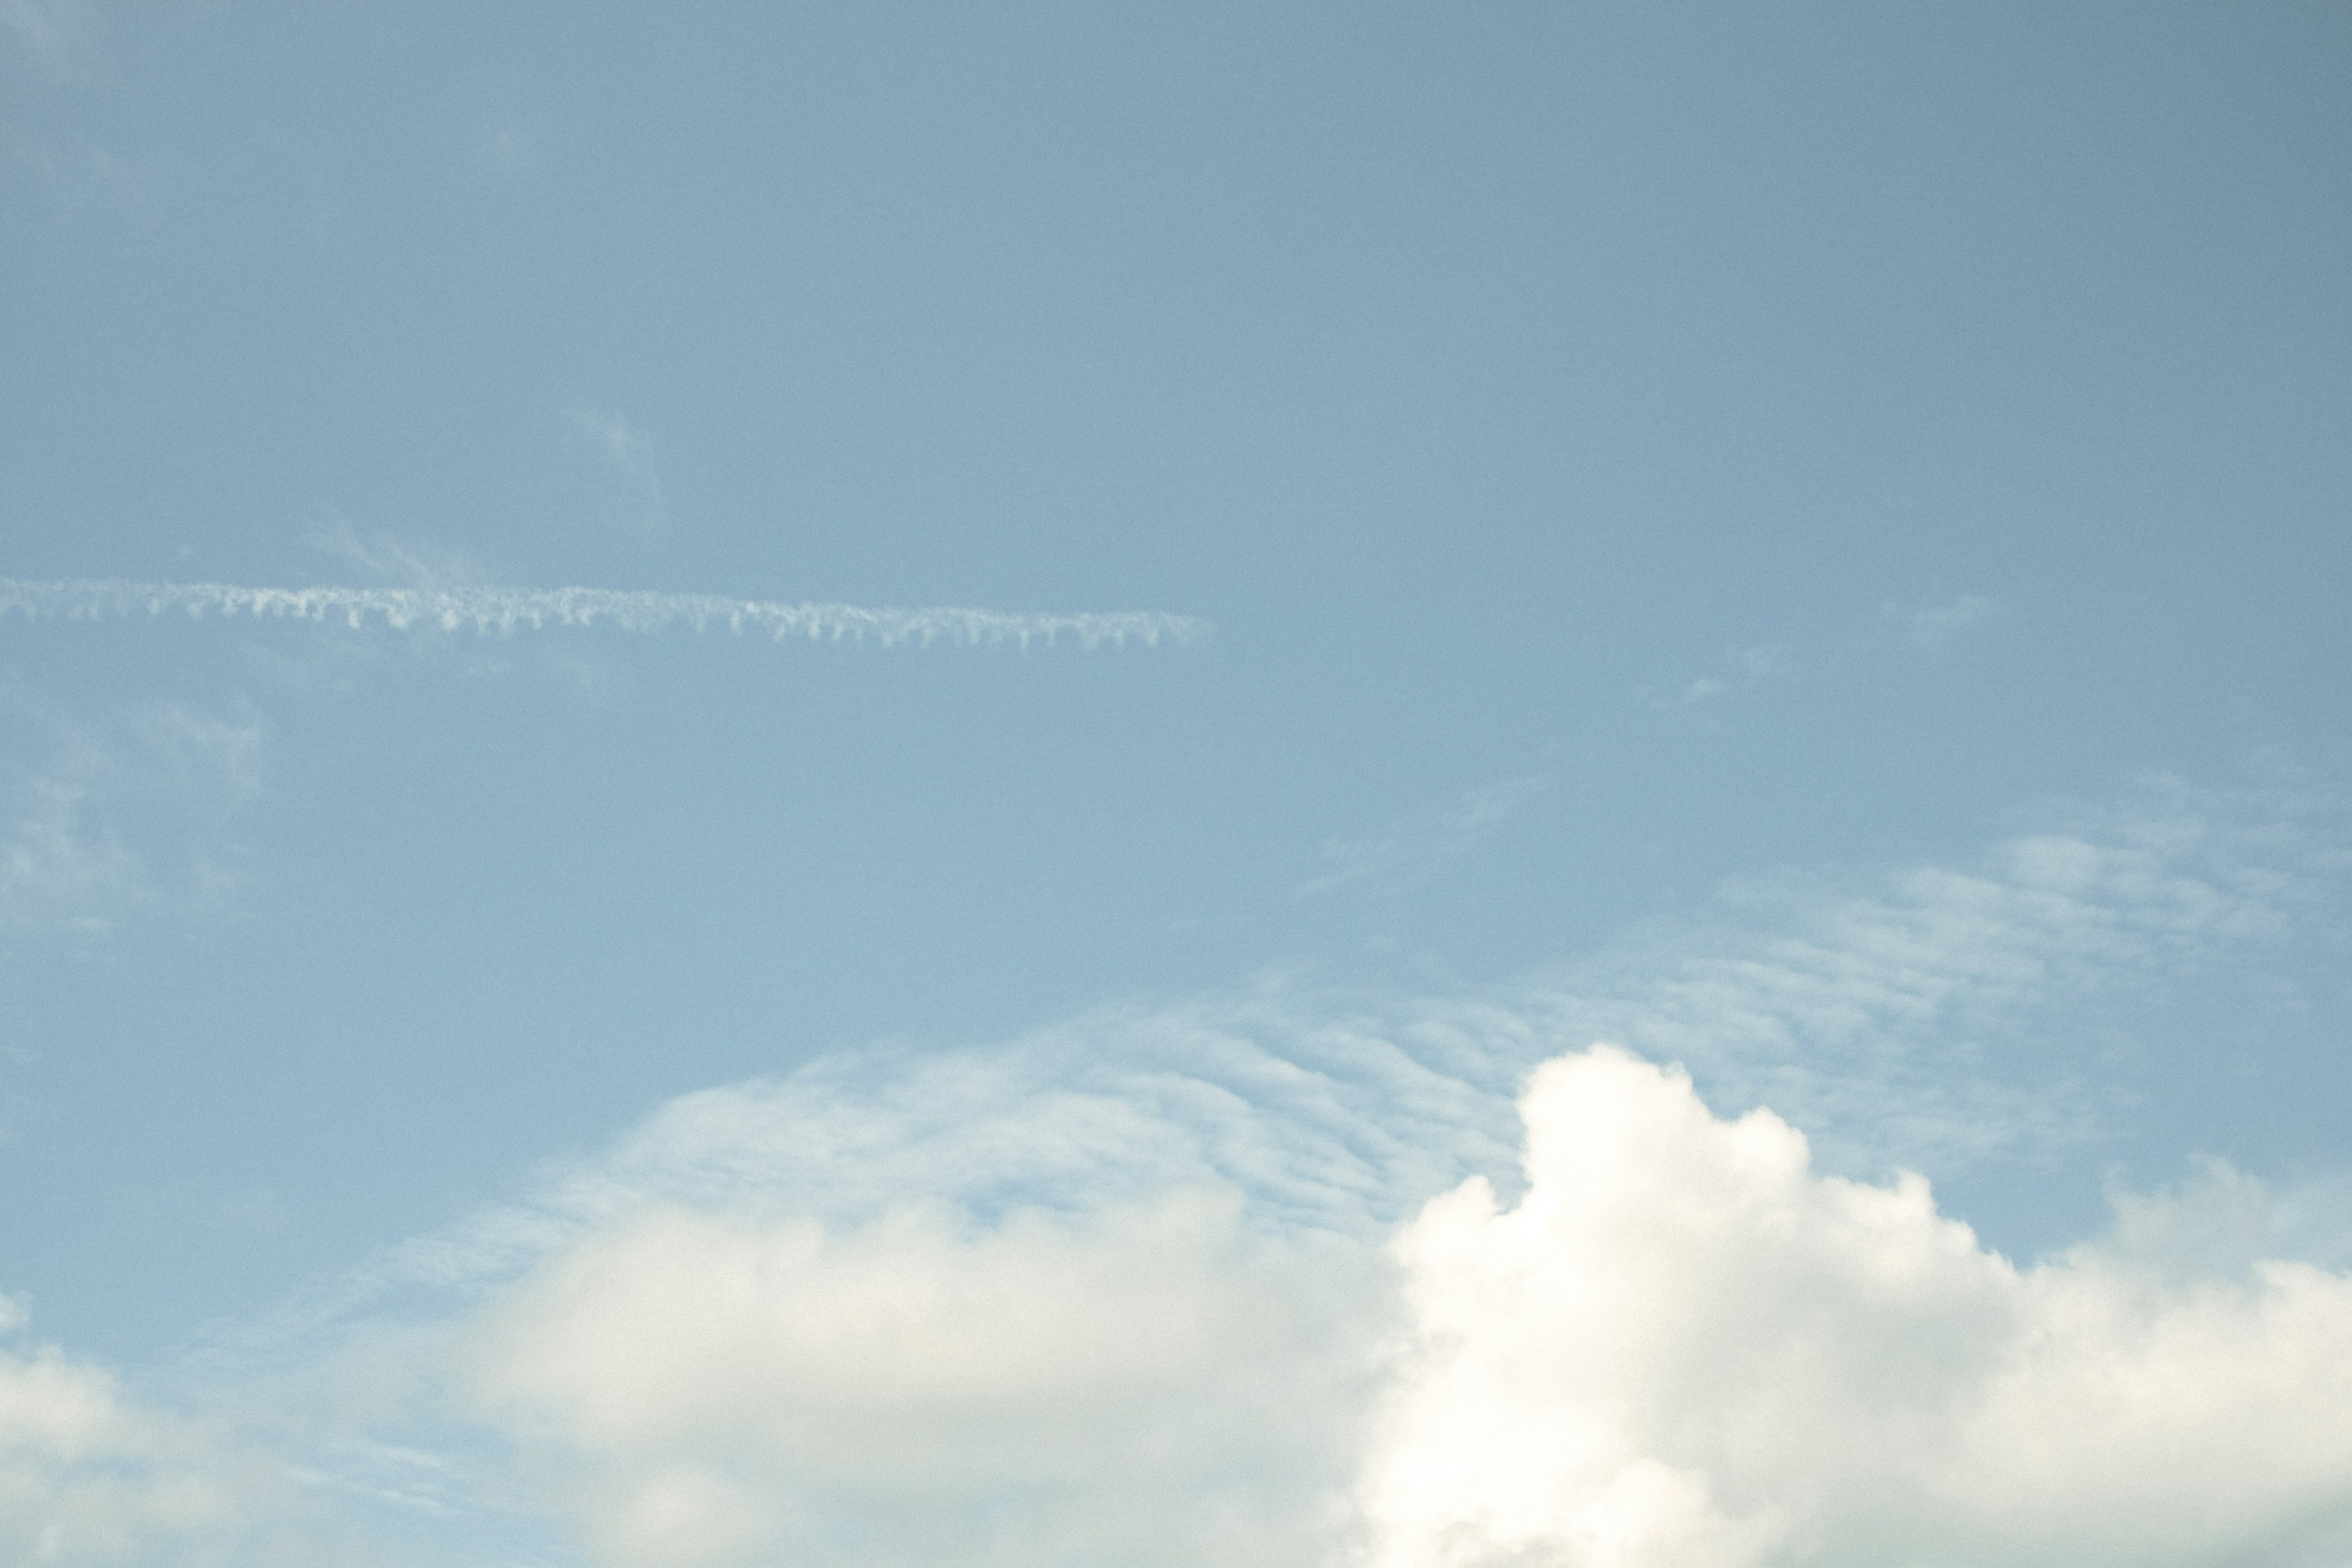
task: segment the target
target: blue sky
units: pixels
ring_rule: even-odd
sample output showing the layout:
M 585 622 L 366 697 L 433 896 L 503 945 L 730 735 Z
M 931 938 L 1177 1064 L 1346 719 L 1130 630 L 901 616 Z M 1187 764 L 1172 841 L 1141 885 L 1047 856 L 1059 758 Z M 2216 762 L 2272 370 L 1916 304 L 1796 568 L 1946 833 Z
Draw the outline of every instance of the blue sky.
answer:
M 2336 7 L 333 7 L 0 5 L 0 1543 L 35 1561 L 570 1563 L 845 1562 L 1846 1563 L 1900 1547 L 1956 1562 L 2320 1563 L 2352 1527 L 2352 1443 L 2325 1348 L 2352 1325 L 2348 545 L 2352 26 Z M 787 605 L 987 610 L 983 637 L 902 643 L 602 622 L 477 633 L 475 610 L 565 587 Z M 348 590 L 358 617 L 160 613 L 106 584 Z M 990 640 L 1028 613 L 1194 617 L 1202 637 Z M 1886 1356 L 1790 1373 L 1805 1300 Z M 1555 1300 L 1582 1343 L 1675 1346 L 1579 1363 L 1523 1304 Z M 2050 1497 L 1985 1456 L 2051 1432 Z M 2066 1389 L 2173 1386 L 2179 1408 L 2109 1410 Z M 2134 1477 L 2223 1500 L 2168 1525 Z M 1851 1438 L 1751 1452 L 1758 1423 Z

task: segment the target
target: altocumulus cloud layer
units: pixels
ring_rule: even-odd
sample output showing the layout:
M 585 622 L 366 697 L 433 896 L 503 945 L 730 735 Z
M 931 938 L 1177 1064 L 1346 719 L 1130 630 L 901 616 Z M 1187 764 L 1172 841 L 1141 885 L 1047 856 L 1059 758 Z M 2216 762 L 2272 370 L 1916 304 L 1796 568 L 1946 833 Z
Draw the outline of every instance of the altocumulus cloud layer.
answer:
M 1915 1129 L 1912 1149 L 1948 1161 L 1945 1027 L 2046 1067 L 2066 1055 L 2065 998 L 2136 985 L 2147 968 L 2222 962 L 2311 919 L 2317 892 L 2276 868 L 2313 863 L 2321 835 L 2162 789 L 2132 808 L 1999 847 L 1975 865 L 1780 890 L 1769 920 L 1469 995 L 1363 997 L 1281 979 L 1178 1005 L 1104 1009 L 1004 1044 L 942 1054 L 865 1053 L 674 1100 L 603 1156 L 553 1172 L 528 1199 L 398 1247 L 202 1360 L 198 1407 L 164 1415 L 87 1363 L 25 1342 L 0 1353 L 0 1554 L 32 1561 L 307 1562 L 519 1562 L 610 1564 L 1202 1563 L 1406 1568 L 1762 1568 L 1770 1564 L 2322 1564 L 2352 1545 L 2352 1276 L 2250 1244 L 2221 1262 L 2168 1244 L 2212 1194 L 2132 1199 L 2113 1234 L 2021 1266 L 1939 1209 L 1927 1181 L 1864 1154 L 1854 1123 Z M 1990 1090 L 1963 1107 L 2001 1150 L 2077 1134 L 2097 1102 L 2051 1123 Z M 2231 1214 L 2261 1207 L 2250 1182 L 2213 1175 Z M 1790 1089 L 1816 1141 L 1765 1104 Z M 1591 1045 L 1595 1017 L 1648 1054 Z
M 510 636 L 518 630 L 606 626 L 638 634 L 678 629 L 764 632 L 774 639 L 912 645 L 1054 645 L 1066 637 L 1083 647 L 1195 643 L 1208 637 L 1211 624 L 1198 618 L 1148 611 L 1046 613 L 941 606 L 901 608 L 730 599 L 718 595 L 593 589 L 318 587 L 288 589 L 95 579 L 30 581 L 0 578 L 0 617 L 14 612 L 33 619 L 105 619 L 140 615 L 339 620 L 355 628 L 373 621 L 400 631 L 432 629 Z

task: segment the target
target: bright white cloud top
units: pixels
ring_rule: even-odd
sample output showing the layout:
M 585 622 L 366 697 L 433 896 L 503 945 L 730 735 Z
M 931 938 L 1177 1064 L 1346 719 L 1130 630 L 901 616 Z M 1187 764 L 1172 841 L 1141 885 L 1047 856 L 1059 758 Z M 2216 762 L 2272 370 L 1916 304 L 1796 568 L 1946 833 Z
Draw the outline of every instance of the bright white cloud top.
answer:
M 897 646 L 1055 646 L 1066 637 L 1085 647 L 1197 644 L 1211 635 L 1212 624 L 1201 618 L 1153 611 L 1014 612 L 961 606 L 898 607 L 737 599 L 709 595 L 569 587 L 540 589 L 485 587 L 414 588 L 325 586 L 292 589 L 100 579 L 31 581 L 0 578 L 0 617 L 15 613 L 31 619 L 96 620 L 179 612 L 187 616 L 341 621 L 354 628 L 375 622 L 396 631 L 443 630 L 507 637 L 521 630 L 606 626 L 641 635 L 679 630 L 764 633 L 773 639 Z
M 1915 1174 L 1878 1186 L 1817 1173 L 1804 1137 L 1765 1110 L 1729 1121 L 1712 1115 L 1684 1076 L 1604 1047 L 1546 1065 L 1524 1099 L 1527 1193 L 1507 1208 L 1477 1179 L 1431 1204 L 1397 1242 L 1412 1329 L 1360 1491 L 1382 1568 L 1472 1568 L 1507 1563 L 1734 1568 L 1765 1564 L 2287 1563 L 2342 1535 L 2352 1503 L 2352 1277 L 2284 1261 L 2181 1278 L 2157 1259 L 2098 1243 L 2021 1270 L 1938 1209 Z

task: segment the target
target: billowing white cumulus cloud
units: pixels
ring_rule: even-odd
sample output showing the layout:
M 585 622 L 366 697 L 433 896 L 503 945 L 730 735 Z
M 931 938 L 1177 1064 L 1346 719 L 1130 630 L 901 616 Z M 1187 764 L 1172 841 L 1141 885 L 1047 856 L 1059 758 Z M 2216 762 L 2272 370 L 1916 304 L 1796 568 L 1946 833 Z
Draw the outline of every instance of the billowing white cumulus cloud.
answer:
M 1526 1097 L 1528 1190 L 1507 1210 L 1480 1178 L 1432 1203 L 1397 1243 L 1413 1327 L 1360 1490 L 1380 1568 L 1743 1568 L 1776 1563 L 2284 1563 L 2348 1539 L 2352 1489 L 2352 1279 L 2291 1263 L 2259 1263 L 2242 1277 L 2179 1277 L 2116 1250 L 2087 1247 L 2022 1271 L 1980 1247 L 1969 1228 L 1937 1214 L 1923 1180 L 1874 1187 L 1814 1173 L 1803 1137 L 1766 1110 L 1727 1122 L 1711 1116 L 1681 1074 L 1604 1048 L 1547 1065 Z
M 655 1211 L 579 1245 L 523 1284 L 493 1311 L 476 1347 L 478 1399 L 541 1457 L 559 1462 L 562 1489 L 598 1561 L 616 1564 L 711 1564 L 776 1561 L 1027 1564 L 1059 1562 L 1296 1563 L 1313 1561 L 1345 1484 L 1364 1349 L 1343 1326 L 1362 1286 L 1362 1251 L 1338 1244 L 1271 1246 L 1240 1226 L 1231 1194 L 1179 1193 L 1071 1220 L 1027 1210 L 982 1226 L 934 1208 L 899 1209 L 865 1226 L 836 1230 L 812 1219 Z
M 93 619 L 166 613 L 344 621 L 352 627 L 377 621 L 395 630 L 433 629 L 507 636 L 522 629 L 605 625 L 637 634 L 682 628 L 764 632 L 773 638 L 879 644 L 1052 645 L 1066 637 L 1083 647 L 1198 643 L 1210 634 L 1209 622 L 1160 612 L 1013 612 L 947 606 L 902 608 L 731 599 L 715 595 L 583 588 L 374 587 L 253 588 L 210 584 L 160 584 L 106 579 L 30 581 L 0 578 L 0 617 L 13 612 L 33 618 Z

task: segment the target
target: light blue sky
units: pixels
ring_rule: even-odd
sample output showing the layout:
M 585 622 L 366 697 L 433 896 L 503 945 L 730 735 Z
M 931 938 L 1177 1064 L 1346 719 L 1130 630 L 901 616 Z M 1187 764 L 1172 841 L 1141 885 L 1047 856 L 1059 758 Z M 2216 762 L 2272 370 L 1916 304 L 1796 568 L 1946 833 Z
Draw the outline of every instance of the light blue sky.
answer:
M 47 1342 L 180 1418 L 226 1422 L 269 1465 L 341 1474 L 326 1441 L 511 1456 L 538 1439 L 333 1381 L 396 1323 L 430 1340 L 632 1202 L 857 1216 L 924 1197 L 987 1223 L 1214 1173 L 1256 1224 L 1375 1238 L 1472 1173 L 1516 1192 L 1514 1092 L 1537 1063 L 1605 1038 L 1690 1071 L 1718 1114 L 1766 1105 L 1811 1134 L 1820 1167 L 1873 1182 L 1922 1169 L 1945 1212 L 2021 1264 L 2106 1232 L 2114 1195 L 2199 1182 L 2208 1156 L 2268 1185 L 2266 1247 L 2339 1268 L 2352 1257 L 2348 481 L 2352 483 L 2352 16 L 2333 5 L 1631 7 L 136 6 L 14 0 L 0 31 L 0 579 L 420 590 L 595 588 L 793 603 L 1201 616 L 1214 633 L 1188 646 L 887 647 L 593 625 L 497 635 L 247 616 L 0 617 L 0 1283 Z M 725 1561 L 765 1546 L 678 1547 L 454 1460 L 444 1514 L 389 1503 L 347 1528 L 459 1562 Z M 299 1419 L 255 1393 L 256 1366 L 302 1368 Z M 661 1132 L 717 1104 L 733 1120 L 683 1154 Z M 824 1107 L 772 1082 L 827 1060 Z

